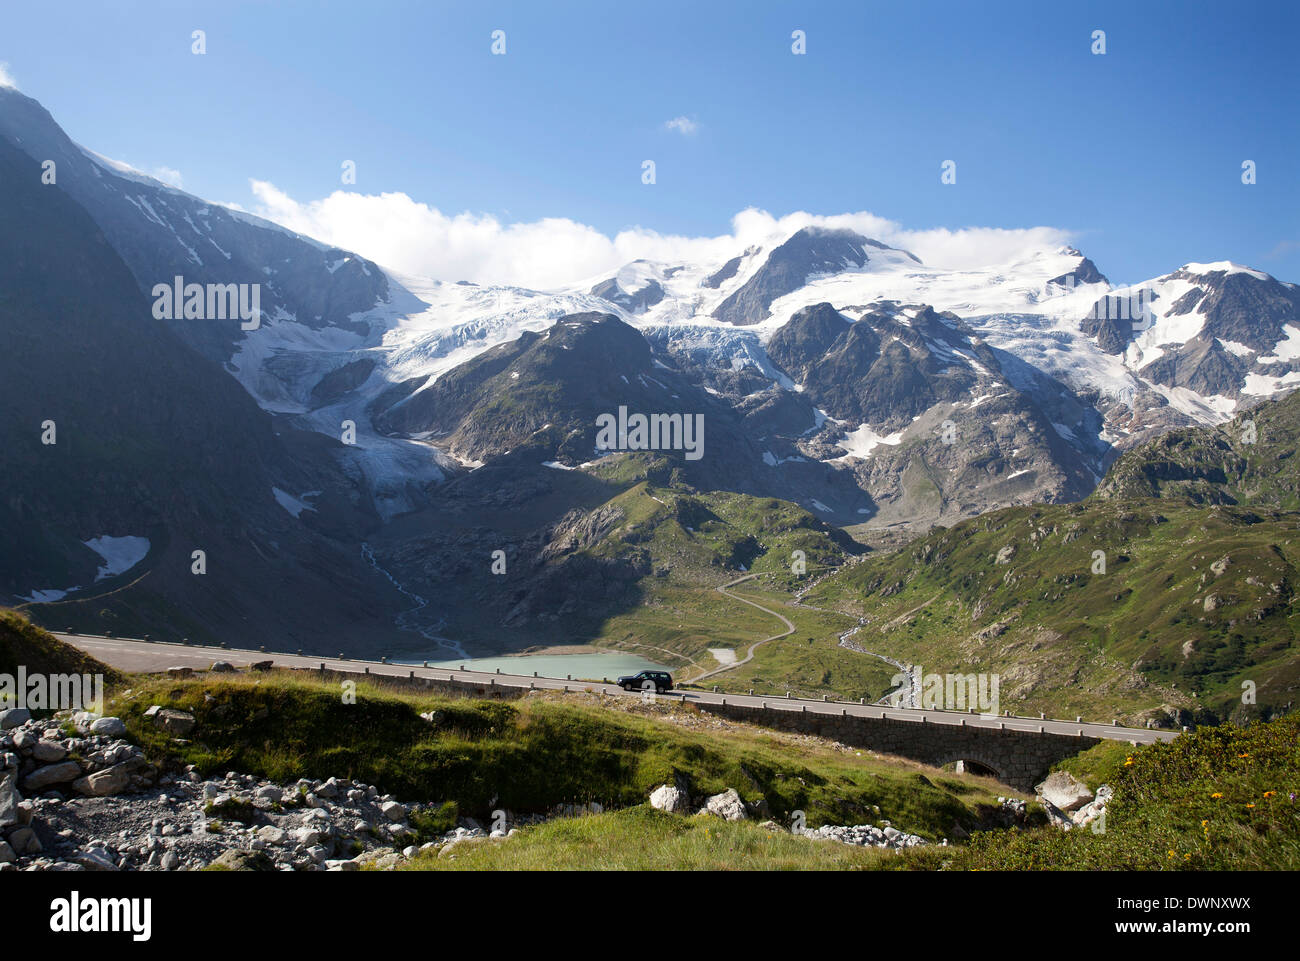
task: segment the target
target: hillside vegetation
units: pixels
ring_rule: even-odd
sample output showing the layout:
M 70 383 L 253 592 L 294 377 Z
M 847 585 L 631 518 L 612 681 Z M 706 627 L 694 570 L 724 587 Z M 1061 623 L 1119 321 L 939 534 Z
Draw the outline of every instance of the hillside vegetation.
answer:
M 1280 399 L 1265 401 L 1217 428 L 1178 428 L 1123 454 L 1113 465 L 1094 496 L 1099 499 L 1122 500 L 1134 497 L 1159 497 L 1197 504 L 1231 504 L 1275 511 L 1300 511 L 1300 466 L 1297 462 L 1297 445 L 1300 441 L 1300 392 L 1294 392 Z
M 81 651 L 59 640 L 49 633 L 33 624 L 20 613 L 0 607 L 0 674 L 17 675 L 18 666 L 24 666 L 27 674 L 103 674 L 106 682 L 122 680 L 121 674 Z
M 1154 500 L 1116 502 L 1093 500 L 1079 504 L 1001 510 L 928 535 L 892 555 L 869 559 L 812 590 L 808 601 L 860 612 L 869 622 L 855 639 L 871 650 L 888 654 L 936 673 L 1000 673 L 1002 706 L 1012 712 L 1174 721 L 1185 713 L 1221 717 L 1249 714 L 1241 700 L 1244 682 L 1253 682 L 1259 707 L 1280 708 L 1293 699 L 1297 679 L 1295 595 L 1298 527 L 1294 517 L 1219 506 L 1202 510 Z
M 1169 742 L 1129 751 L 1122 756 L 1111 750 L 1108 770 L 1093 773 L 1113 786 L 1116 792 L 1107 808 L 1104 833 L 1081 828 L 1065 833 L 1052 829 L 976 833 L 958 852 L 952 866 L 959 869 L 996 870 L 1300 870 L 1300 722 L 1295 714 L 1269 723 L 1256 722 L 1244 728 L 1233 725 L 1202 729 Z
M 480 842 L 458 845 L 453 852 L 423 854 L 404 866 L 406 870 L 700 869 L 1035 870 L 1296 870 L 1300 865 L 1300 725 L 1293 716 L 1267 723 L 1202 729 L 1169 742 L 1141 748 L 1107 742 L 1059 765 L 1085 779 L 1094 788 L 1108 782 L 1115 790 L 1102 822 L 1067 832 L 1048 826 L 979 830 L 966 842 L 893 851 L 852 848 L 833 841 L 810 840 L 750 822 L 728 824 L 707 816 L 679 817 L 641 807 L 522 828 L 509 843 Z
M 676 704 L 643 705 L 591 695 L 531 696 L 512 702 L 437 697 L 361 684 L 354 703 L 346 703 L 337 684 L 278 672 L 272 676 L 145 680 L 110 705 L 137 739 L 158 761 L 195 764 L 203 774 L 237 770 L 280 781 L 335 776 L 361 780 L 400 797 L 454 803 L 463 814 L 485 817 L 496 807 L 516 812 L 544 812 L 562 804 L 599 804 L 610 809 L 639 805 L 661 783 L 685 783 L 696 797 L 735 788 L 746 802 L 785 824 L 796 810 L 805 811 L 809 826 L 891 820 L 897 828 L 935 840 L 984 823 L 1008 789 L 988 779 L 943 773 L 915 763 L 832 746 L 827 742 L 713 719 Z M 190 711 L 199 721 L 190 741 L 174 742 L 143 716 L 153 704 Z
M 853 639 L 865 647 L 937 673 L 997 673 L 1004 710 L 1171 724 L 1264 716 L 1293 706 L 1300 677 L 1296 565 L 1300 528 L 1294 455 L 1300 432 L 1300 394 L 1261 404 L 1230 425 L 1173 431 L 1120 457 L 1094 495 L 1079 504 L 1018 507 L 994 511 L 930 533 L 889 554 L 874 555 L 828 579 L 808 593 L 807 603 L 862 615 L 869 622 Z

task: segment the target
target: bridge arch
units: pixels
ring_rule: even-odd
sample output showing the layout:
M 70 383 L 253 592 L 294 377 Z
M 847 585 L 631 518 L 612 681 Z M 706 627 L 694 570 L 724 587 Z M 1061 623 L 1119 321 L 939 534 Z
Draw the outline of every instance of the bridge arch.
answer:
M 981 756 L 974 755 L 970 752 L 964 752 L 949 757 L 937 766 L 945 767 L 949 764 L 954 764 L 957 771 L 961 772 L 990 777 L 1005 782 L 1006 774 L 1003 765 L 994 763 Z

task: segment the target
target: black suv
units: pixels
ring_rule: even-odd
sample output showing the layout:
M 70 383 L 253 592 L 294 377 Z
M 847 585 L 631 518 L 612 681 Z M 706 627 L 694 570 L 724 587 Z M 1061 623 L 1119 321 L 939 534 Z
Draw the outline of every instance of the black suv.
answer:
M 616 683 L 626 691 L 637 691 L 648 690 L 647 683 L 653 683 L 656 693 L 662 693 L 672 690 L 672 678 L 669 673 L 660 671 L 643 671 L 634 675 L 618 677 Z

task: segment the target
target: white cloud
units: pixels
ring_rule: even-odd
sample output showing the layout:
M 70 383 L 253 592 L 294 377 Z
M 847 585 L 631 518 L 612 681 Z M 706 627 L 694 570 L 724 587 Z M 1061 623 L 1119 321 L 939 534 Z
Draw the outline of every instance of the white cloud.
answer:
M 687 136 L 694 134 L 699 128 L 699 124 L 695 121 L 685 116 L 679 116 L 664 123 L 665 128 L 671 130 L 676 130 Z
M 954 230 L 943 228 L 920 231 L 902 231 L 897 235 L 901 241 L 895 245 L 906 247 L 928 265 L 953 269 L 971 269 L 993 265 L 1012 263 L 1036 251 L 1055 249 L 1072 243 L 1072 232 L 1056 228 L 1042 227 L 1015 229 L 970 227 Z
M 548 218 L 534 222 L 505 223 L 488 214 L 463 213 L 448 215 L 401 192 L 372 195 L 340 191 L 318 200 L 300 203 L 269 182 L 250 181 L 256 202 L 250 212 L 327 244 L 354 251 L 400 273 L 451 281 L 462 279 L 485 284 L 511 284 L 537 289 L 553 289 L 614 273 L 630 261 L 722 263 L 752 245 L 778 243 L 805 225 L 852 229 L 868 237 L 911 251 L 928 265 L 960 269 L 1012 262 L 1036 250 L 1056 248 L 1070 241 L 1068 232 L 1046 227 L 1023 229 L 974 228 L 907 231 L 896 223 L 865 211 L 826 217 L 798 211 L 781 217 L 751 207 L 734 216 L 727 235 L 696 237 L 666 234 L 640 227 L 626 229 L 611 237 L 593 227 L 565 218 Z
M 17 90 L 18 85 L 10 71 L 8 62 L 0 62 L 0 87 L 5 87 Z
M 150 176 L 168 185 L 177 189 L 183 189 L 183 178 L 181 173 L 176 169 L 164 166 L 159 166 L 150 172 Z

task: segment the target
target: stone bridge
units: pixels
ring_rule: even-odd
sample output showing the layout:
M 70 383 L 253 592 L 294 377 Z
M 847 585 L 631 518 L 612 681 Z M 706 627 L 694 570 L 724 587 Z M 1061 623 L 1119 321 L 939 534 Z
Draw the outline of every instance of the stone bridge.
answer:
M 1102 738 L 1083 734 L 1003 728 L 980 717 L 979 723 L 965 723 L 961 714 L 935 721 L 935 712 L 916 712 L 917 718 L 894 716 L 864 716 L 784 707 L 772 700 L 762 707 L 699 702 L 699 710 L 779 730 L 828 738 L 852 747 L 903 757 L 937 767 L 952 763 L 971 773 L 986 774 L 1018 790 L 1031 793 L 1053 764 L 1097 744 Z M 1133 730 L 1135 742 L 1140 732 Z

